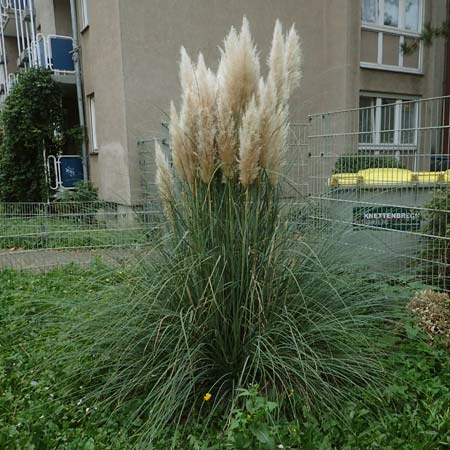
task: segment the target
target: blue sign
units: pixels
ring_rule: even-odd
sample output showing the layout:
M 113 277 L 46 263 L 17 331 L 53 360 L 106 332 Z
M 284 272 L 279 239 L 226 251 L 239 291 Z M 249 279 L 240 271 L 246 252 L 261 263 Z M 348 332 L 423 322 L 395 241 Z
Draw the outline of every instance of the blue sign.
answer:
M 61 179 L 62 187 L 67 188 L 73 188 L 76 183 L 83 180 L 83 167 L 81 158 L 76 156 L 71 157 L 64 157 L 64 156 L 60 158 L 60 167 Z

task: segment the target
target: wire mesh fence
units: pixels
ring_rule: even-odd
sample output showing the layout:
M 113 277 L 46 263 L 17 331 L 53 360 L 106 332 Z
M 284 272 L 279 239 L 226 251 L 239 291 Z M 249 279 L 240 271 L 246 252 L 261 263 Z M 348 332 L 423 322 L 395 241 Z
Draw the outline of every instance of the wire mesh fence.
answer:
M 53 261 L 63 260 L 67 262 L 68 258 L 57 252 L 78 250 L 78 259 L 83 259 L 80 250 L 86 251 L 124 247 L 138 247 L 151 244 L 157 236 L 161 222 L 159 203 L 148 199 L 145 203 L 133 207 L 107 202 L 69 202 L 39 203 L 0 203 L 0 267 L 10 266 L 23 268 L 30 266 L 37 267 L 51 265 Z
M 291 125 L 283 175 L 286 197 L 294 221 L 305 220 L 304 206 L 309 204 L 308 223 L 333 232 L 343 244 L 363 249 L 382 264 L 381 270 L 417 276 L 429 283 L 450 290 L 450 222 L 449 97 L 426 99 L 399 99 L 362 95 L 360 108 L 350 110 L 311 115 L 307 123 Z M 162 217 L 155 186 L 154 142 L 158 139 L 169 156 L 168 140 L 164 136 L 145 139 L 139 142 L 143 200 L 139 206 L 126 206 L 107 202 L 32 204 L 0 204 L 0 267 L 25 255 L 49 253 L 74 251 L 99 249 L 138 248 L 152 243 L 160 228 Z M 36 255 L 43 266 L 46 259 Z
M 450 190 L 449 149 L 449 97 L 413 100 L 362 96 L 361 107 L 356 109 L 310 116 L 308 184 L 311 197 L 321 206 L 315 212 L 315 220 L 328 223 L 336 229 L 343 230 L 340 234 L 343 244 L 364 247 L 369 254 L 382 253 L 386 256 L 383 265 L 384 270 L 414 274 L 431 284 L 450 290 Z

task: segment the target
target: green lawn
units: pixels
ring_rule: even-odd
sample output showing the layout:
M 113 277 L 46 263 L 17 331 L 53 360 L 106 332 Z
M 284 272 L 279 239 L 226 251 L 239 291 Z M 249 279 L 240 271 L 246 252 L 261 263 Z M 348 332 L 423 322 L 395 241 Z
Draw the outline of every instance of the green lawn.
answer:
M 126 274 L 110 272 L 99 264 L 83 270 L 74 266 L 43 274 L 0 271 L 0 448 L 7 450 L 49 450 L 53 449 L 88 450 L 106 449 L 127 450 L 133 447 L 133 431 L 140 423 L 127 424 L 127 417 L 119 417 L 106 410 L 100 410 L 84 399 L 81 385 L 79 395 L 68 395 L 64 386 L 65 367 L 55 362 L 51 368 L 45 363 L 52 354 L 58 334 L 58 299 L 71 297 L 75 306 L 67 314 L 82 314 L 84 301 L 93 301 L 101 295 L 100 288 L 105 282 L 114 288 L 127 282 Z M 305 411 L 305 416 L 297 421 L 281 419 L 275 424 L 266 420 L 264 414 L 248 419 L 247 410 L 237 411 L 234 417 L 234 430 L 222 435 L 223 420 L 219 417 L 216 424 L 209 424 L 205 435 L 201 436 L 201 430 L 181 429 L 175 448 L 205 450 L 232 448 L 283 448 L 321 450 L 333 449 L 434 450 L 450 448 L 450 358 L 447 352 L 439 347 L 429 347 L 414 327 L 406 326 L 394 345 L 395 351 L 387 364 L 395 371 L 390 382 L 379 394 L 379 400 L 368 397 L 355 404 L 343 404 L 342 409 L 348 422 L 344 423 L 327 414 L 313 417 Z M 253 440 L 263 425 L 274 440 L 270 445 L 255 444 Z M 167 449 L 171 446 L 167 443 L 154 444 L 156 449 Z

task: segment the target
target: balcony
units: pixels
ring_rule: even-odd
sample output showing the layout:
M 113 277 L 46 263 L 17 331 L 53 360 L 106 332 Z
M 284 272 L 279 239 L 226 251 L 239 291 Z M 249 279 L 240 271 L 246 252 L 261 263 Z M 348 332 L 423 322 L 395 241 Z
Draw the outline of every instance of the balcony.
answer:
M 18 61 L 18 66 L 25 70 L 29 67 L 40 67 L 48 69 L 53 72 L 53 79 L 60 84 L 71 86 L 76 83 L 75 69 L 72 55 L 73 49 L 73 41 L 71 37 L 54 35 L 46 36 L 38 34 L 35 41 L 31 42 L 30 47 L 26 48 L 19 56 Z M 10 72 L 6 78 L 6 72 L 3 67 L 0 71 L 0 106 L 14 85 L 16 80 L 16 74 Z
M 75 83 L 75 68 L 72 54 L 73 52 L 73 41 L 72 37 L 53 35 L 46 36 L 38 34 L 35 41 L 32 42 L 29 48 L 25 49 L 19 57 L 19 66 L 32 66 L 46 68 L 53 72 L 54 79 L 58 82 L 66 84 L 71 84 Z
M 0 7 L 3 32 L 4 36 L 13 36 L 15 37 L 26 34 L 27 23 L 32 21 L 32 16 L 34 13 L 30 0 L 0 0 Z

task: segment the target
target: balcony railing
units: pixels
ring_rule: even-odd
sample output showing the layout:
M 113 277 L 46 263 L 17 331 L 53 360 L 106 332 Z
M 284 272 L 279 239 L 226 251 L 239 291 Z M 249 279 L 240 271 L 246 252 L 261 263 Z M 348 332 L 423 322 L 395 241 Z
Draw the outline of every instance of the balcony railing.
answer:
M 48 69 L 58 76 L 67 77 L 65 82 L 73 83 L 69 76 L 75 74 L 75 70 L 73 58 L 73 40 L 71 37 L 54 35 L 45 36 L 39 33 L 35 40 L 31 42 L 30 46 L 23 51 L 19 57 L 19 66 L 26 70 L 28 67 L 40 67 Z M 9 92 L 13 87 L 16 81 L 16 74 L 12 73 L 6 74 L 5 70 L 0 70 L 0 104 L 3 102 Z
M 73 52 L 73 41 L 72 37 L 53 35 L 46 36 L 38 34 L 35 41 L 31 43 L 30 47 L 25 50 L 21 56 L 21 59 L 26 65 L 46 68 L 51 70 L 58 75 L 70 75 L 75 73 L 74 63 L 72 54 Z
M 0 5 L 3 10 L 10 10 L 25 11 L 25 10 L 30 8 L 30 0 L 0 0 Z

